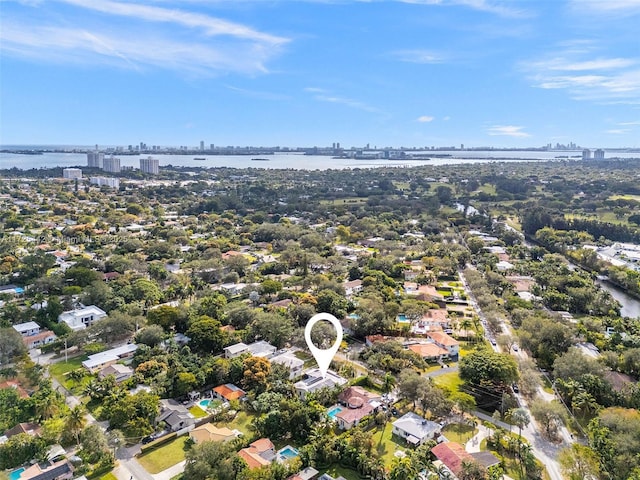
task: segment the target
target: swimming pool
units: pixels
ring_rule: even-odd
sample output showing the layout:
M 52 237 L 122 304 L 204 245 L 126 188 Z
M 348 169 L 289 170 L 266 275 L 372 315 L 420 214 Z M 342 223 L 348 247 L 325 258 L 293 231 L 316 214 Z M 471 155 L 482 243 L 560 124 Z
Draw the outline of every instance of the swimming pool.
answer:
M 328 410 L 327 415 L 328 415 L 330 419 L 335 420 L 335 416 L 343 410 L 343 408 L 337 405 Z
M 208 409 L 209 405 L 210 405 L 211 401 L 210 399 L 204 399 L 197 402 L 198 406 L 202 408 L 204 410 Z
M 397 322 L 400 323 L 410 323 L 410 321 L 406 316 L 405 314 L 399 314 L 397 317 Z
M 24 473 L 25 468 L 20 468 L 13 471 L 8 475 L 8 479 L 11 480 L 18 480 L 19 478 L 23 471 Z
M 299 454 L 298 450 L 293 447 L 289 445 L 288 445 L 283 448 L 277 452 L 278 458 L 282 460 L 286 460 L 294 458 L 298 456 L 299 456 Z

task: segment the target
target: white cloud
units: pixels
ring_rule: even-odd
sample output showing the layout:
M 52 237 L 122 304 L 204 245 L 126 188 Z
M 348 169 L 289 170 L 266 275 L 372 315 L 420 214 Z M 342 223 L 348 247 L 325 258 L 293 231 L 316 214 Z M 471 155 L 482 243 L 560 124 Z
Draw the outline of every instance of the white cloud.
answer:
M 213 75 L 232 72 L 250 75 L 267 72 L 266 63 L 281 52 L 288 39 L 262 32 L 241 24 L 227 21 L 204 14 L 133 3 L 124 3 L 108 0 L 59 0 L 78 9 L 66 18 L 55 16 L 33 4 L 28 18 L 18 11 L 3 15 L 3 27 L 0 31 L 0 38 L 3 54 L 45 62 L 88 65 L 106 65 L 139 70 L 151 67 L 176 70 L 191 75 Z M 130 20 L 125 24 L 116 17 L 126 17 Z
M 529 77 L 535 86 L 545 89 L 563 89 L 568 91 L 572 98 L 580 100 L 589 100 L 607 103 L 621 103 L 634 104 L 640 102 L 640 58 L 606 57 L 584 58 L 593 53 L 597 47 L 590 42 L 574 42 L 565 45 L 565 49 L 555 56 L 521 64 L 521 68 Z
M 571 0 L 572 7 L 583 12 L 598 13 L 610 12 L 611 13 L 617 13 L 640 12 L 640 0 Z
M 223 85 L 228 89 L 235 92 L 248 97 L 261 99 L 268 100 L 272 100 L 276 101 L 287 100 L 291 98 L 290 96 L 283 94 L 263 91 L 251 90 L 233 86 L 231 85 Z
M 505 17 L 525 17 L 531 15 L 523 9 L 506 6 L 505 2 L 501 2 L 489 0 L 396 0 L 404 3 L 426 5 L 457 6 L 465 6 L 477 10 Z
M 628 122 L 621 122 L 617 123 L 617 125 L 622 126 L 636 126 L 640 125 L 640 121 L 632 121 Z
M 403 62 L 423 64 L 436 64 L 444 62 L 445 58 L 442 54 L 427 50 L 413 49 L 415 50 L 401 50 L 392 52 L 392 56 Z
M 428 123 L 433 121 L 435 117 L 423 115 L 417 118 L 417 121 L 423 123 Z
M 510 126 L 493 126 L 488 128 L 487 133 L 492 136 L 499 136 L 522 137 L 529 137 L 531 135 L 521 130 L 525 127 L 519 126 Z
M 275 45 L 288 42 L 285 38 L 263 33 L 243 25 L 203 14 L 159 7 L 132 3 L 124 3 L 107 0 L 61 0 L 61 1 L 75 6 L 100 12 L 104 14 L 131 17 L 150 22 L 157 22 L 174 23 L 185 27 L 202 29 L 207 36 L 215 36 L 224 35 L 262 42 Z
M 348 107 L 373 113 L 379 111 L 378 109 L 363 102 L 351 98 L 334 95 L 333 93 L 321 88 L 313 87 L 308 87 L 303 90 L 313 94 L 313 98 L 318 101 L 322 102 L 338 104 L 348 106 Z
M 172 69 L 193 74 L 206 75 L 228 71 L 250 74 L 267 71 L 264 64 L 274 53 L 255 44 L 251 49 L 241 45 L 228 44 L 210 45 L 205 42 L 186 42 L 160 36 L 153 38 L 148 36 L 142 37 L 133 32 L 111 29 L 107 32 L 94 29 L 90 32 L 80 29 L 32 25 L 26 25 L 16 22 L 7 22 L 0 32 L 0 39 L 6 54 L 49 62 L 86 64 L 105 64 L 139 70 L 149 67 Z
M 625 134 L 629 132 L 629 129 L 609 129 L 611 130 L 606 130 L 605 133 L 610 134 L 617 135 L 621 135 Z

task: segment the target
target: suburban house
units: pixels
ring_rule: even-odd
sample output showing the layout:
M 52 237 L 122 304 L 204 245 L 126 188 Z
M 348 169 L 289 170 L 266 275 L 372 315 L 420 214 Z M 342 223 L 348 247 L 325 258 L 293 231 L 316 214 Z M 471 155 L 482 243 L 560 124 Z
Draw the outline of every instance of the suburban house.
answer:
M 344 283 L 345 293 L 345 297 L 349 297 L 358 293 L 362 291 L 363 287 L 362 280 L 356 279 L 358 280 L 354 280 L 350 281 Z
M 161 410 L 160 414 L 156 419 L 156 423 L 165 423 L 170 431 L 177 431 L 191 426 L 195 424 L 195 419 L 191 413 L 182 405 L 171 399 L 164 399 L 160 401 L 161 403 Z
M 392 433 L 404 439 L 409 443 L 415 446 L 420 445 L 426 441 L 436 438 L 440 435 L 441 428 L 440 425 L 432 421 L 427 420 L 412 412 L 408 412 L 392 424 Z
M 462 471 L 462 462 L 474 462 L 484 466 L 486 468 L 500 463 L 499 459 L 489 452 L 468 453 L 462 445 L 456 442 L 443 442 L 432 448 L 431 452 L 436 458 L 440 462 L 457 478 Z
M 413 351 L 419 355 L 424 359 L 428 361 L 436 361 L 445 359 L 449 356 L 449 352 L 435 343 L 421 343 L 419 344 L 413 344 L 408 346 L 409 350 Z
M 261 438 L 250 444 L 249 447 L 241 449 L 238 454 L 247 464 L 249 468 L 259 468 L 270 464 L 276 455 L 275 451 L 275 447 L 269 439 L 265 438 Z
M 234 358 L 246 353 L 256 357 L 268 357 L 276 352 L 276 347 L 265 341 L 258 341 L 248 345 L 241 342 L 224 348 L 225 358 Z
M 246 396 L 246 392 L 241 389 L 233 384 L 228 383 L 223 385 L 218 386 L 212 389 L 213 396 L 218 399 L 223 401 L 240 400 Z
M 31 436 L 39 437 L 41 433 L 41 428 L 39 424 L 27 422 L 28 423 L 19 423 L 10 429 L 4 432 L 4 437 L 9 438 L 16 435 L 25 433 Z
M 70 463 L 67 459 L 65 459 L 58 462 L 41 464 L 37 463 L 31 466 L 22 472 L 18 478 L 21 480 L 56 480 L 69 479 L 73 478 L 73 469 Z
M 238 436 L 233 431 L 226 427 L 219 428 L 210 423 L 206 423 L 188 432 L 190 437 L 196 444 L 208 441 L 228 442 L 234 439 Z
M 114 363 L 116 364 L 109 365 L 103 368 L 98 372 L 98 376 L 102 379 L 110 375 L 114 376 L 116 380 L 116 383 L 120 383 L 134 375 L 133 369 L 130 367 L 122 364 Z
M 32 321 L 29 322 L 13 325 L 13 328 L 20 333 L 23 338 L 23 341 L 28 349 L 32 349 L 37 348 L 43 345 L 51 343 L 55 341 L 57 337 L 51 330 L 45 330 L 41 331 L 40 326 L 36 323 Z
M 427 335 L 435 344 L 444 349 L 448 351 L 449 356 L 453 361 L 457 360 L 459 353 L 459 342 L 444 332 L 438 331 L 427 332 Z
M 312 467 L 307 467 L 299 472 L 287 478 L 286 480 L 314 480 L 319 473 L 319 471 Z
M 226 283 L 220 285 L 219 289 L 228 294 L 233 296 L 241 294 L 248 285 L 245 283 Z
M 296 357 L 293 352 L 287 351 L 269 358 L 269 361 L 274 364 L 279 364 L 284 366 L 289 369 L 289 379 L 292 380 L 302 375 L 304 361 Z
M 137 349 L 137 345 L 133 344 L 126 344 L 126 345 L 95 354 L 89 356 L 88 359 L 82 362 L 83 366 L 92 373 L 97 372 L 110 365 L 112 365 L 121 360 L 132 357 L 134 353 Z
M 314 392 L 323 388 L 331 388 L 344 385 L 348 381 L 336 373 L 330 370 L 327 371 L 326 377 L 323 378 L 322 374 L 318 368 L 313 368 L 304 372 L 305 378 L 295 383 L 294 387 L 300 398 L 304 400 L 307 394 Z
M 58 322 L 64 322 L 74 331 L 80 330 L 84 329 L 107 316 L 106 312 L 94 305 L 88 306 L 73 310 L 61 313 L 58 318 Z
M 8 380 L 0 383 L 0 390 L 7 388 L 13 388 L 21 399 L 30 398 L 28 393 L 21 385 L 17 380 Z
M 31 321 L 29 322 L 13 325 L 13 328 L 24 337 L 29 336 L 37 335 L 40 331 L 40 326 L 35 322 Z
M 339 427 L 344 430 L 348 430 L 357 425 L 365 417 L 375 411 L 381 405 L 379 401 L 381 397 L 378 395 L 367 391 L 361 387 L 356 386 L 345 389 L 338 397 L 338 401 L 346 408 L 337 413 L 335 417 Z

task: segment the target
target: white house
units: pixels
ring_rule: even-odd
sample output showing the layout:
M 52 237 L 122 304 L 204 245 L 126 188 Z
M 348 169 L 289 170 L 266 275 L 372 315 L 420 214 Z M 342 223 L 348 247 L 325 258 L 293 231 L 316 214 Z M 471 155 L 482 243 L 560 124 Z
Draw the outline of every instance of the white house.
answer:
M 436 438 L 440 435 L 441 428 L 440 425 L 432 421 L 427 420 L 412 412 L 408 412 L 392 424 L 392 433 L 404 439 L 409 443 L 416 445 L 420 445 L 426 441 Z
M 349 297 L 358 293 L 362 291 L 363 287 L 363 285 L 362 280 L 356 279 L 358 280 L 354 280 L 350 281 L 344 283 L 345 293 L 346 296 Z
M 282 353 L 275 355 L 269 359 L 270 362 L 278 364 L 283 365 L 289 369 L 289 379 L 292 380 L 302 375 L 304 361 L 296 357 L 293 352 L 287 351 Z
M 40 326 L 36 323 L 32 321 L 13 325 L 13 328 L 24 337 L 29 336 L 37 335 L 40 331 Z
M 347 383 L 347 380 L 336 373 L 330 370 L 327 371 L 326 377 L 323 378 L 322 374 L 318 368 L 313 368 L 305 372 L 305 378 L 295 383 L 294 386 L 300 398 L 305 399 L 307 394 L 314 392 L 323 388 L 332 388 L 337 386 L 341 386 Z
M 58 318 L 58 322 L 65 322 L 71 329 L 75 331 L 84 329 L 107 316 L 106 312 L 94 305 L 93 305 L 74 310 L 61 313 Z
M 87 360 L 83 361 L 82 364 L 85 368 L 92 372 L 99 371 L 108 366 L 114 364 L 118 361 L 132 356 L 137 349 L 137 345 L 133 344 L 125 344 L 125 345 L 89 356 Z
M 246 353 L 248 353 L 256 357 L 267 357 L 275 353 L 277 349 L 266 341 L 258 341 L 251 344 L 246 344 L 241 342 L 224 348 L 225 358 L 234 358 Z

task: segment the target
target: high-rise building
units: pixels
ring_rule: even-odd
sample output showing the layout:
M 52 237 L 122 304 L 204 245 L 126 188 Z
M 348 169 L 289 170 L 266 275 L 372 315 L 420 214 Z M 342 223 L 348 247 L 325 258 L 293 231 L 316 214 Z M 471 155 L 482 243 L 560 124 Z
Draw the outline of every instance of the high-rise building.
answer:
M 89 182 L 93 185 L 102 186 L 108 186 L 112 188 L 119 189 L 119 178 L 107 177 L 91 177 Z
M 604 150 L 600 149 L 598 149 L 594 151 L 594 160 L 601 160 L 605 158 L 605 154 Z
M 112 156 L 103 160 L 103 170 L 107 172 L 114 173 L 118 173 L 121 171 L 120 158 L 116 158 Z
M 200 150 L 203 151 L 204 151 L 204 141 L 200 141 Z
M 159 160 L 149 157 L 145 159 L 140 159 L 140 170 L 143 172 L 153 174 L 155 175 L 159 173 Z
M 63 171 L 63 178 L 68 179 L 82 179 L 82 170 L 78 168 L 64 168 Z
M 588 149 L 584 149 L 582 153 L 582 159 L 585 160 L 589 160 L 591 157 L 591 151 Z
M 102 168 L 103 166 L 104 153 L 96 151 L 92 152 L 87 152 L 87 166 L 91 168 Z

